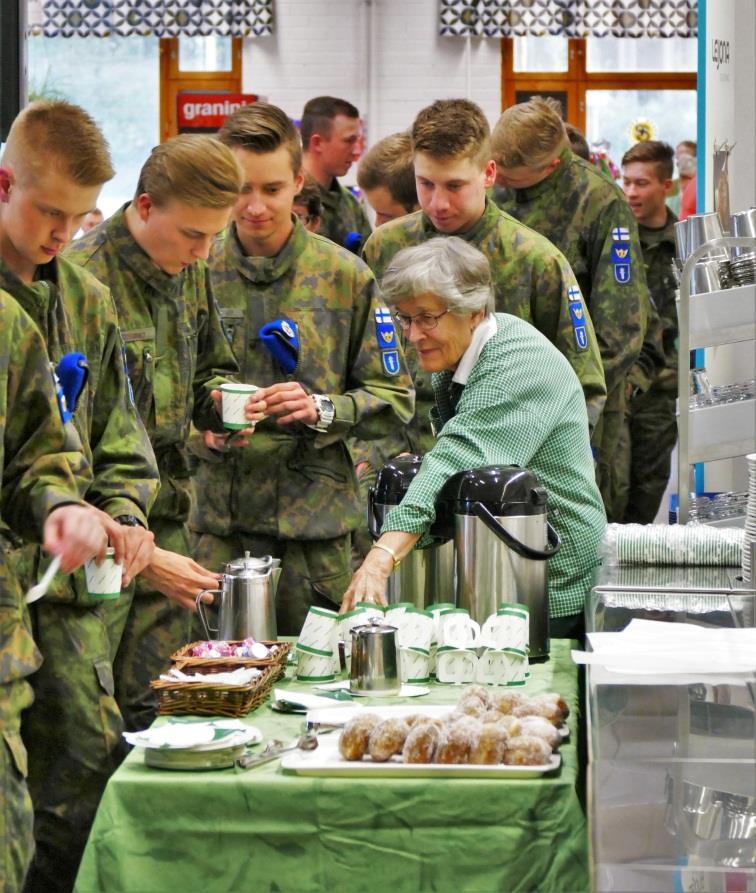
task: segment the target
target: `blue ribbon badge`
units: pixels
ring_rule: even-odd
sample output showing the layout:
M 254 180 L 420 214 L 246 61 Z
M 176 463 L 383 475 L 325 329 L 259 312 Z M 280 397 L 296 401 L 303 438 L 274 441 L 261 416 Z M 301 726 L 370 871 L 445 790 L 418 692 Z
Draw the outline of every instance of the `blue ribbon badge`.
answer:
M 299 349 L 298 329 L 296 323 L 292 320 L 283 318 L 270 321 L 261 327 L 258 334 L 264 346 L 269 352 L 282 371 L 287 375 L 293 373 L 297 366 Z

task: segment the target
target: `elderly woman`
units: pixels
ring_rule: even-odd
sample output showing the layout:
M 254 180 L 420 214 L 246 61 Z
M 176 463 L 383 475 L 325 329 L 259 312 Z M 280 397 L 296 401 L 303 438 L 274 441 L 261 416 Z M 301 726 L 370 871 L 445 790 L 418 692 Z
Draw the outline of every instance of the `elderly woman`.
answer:
M 488 465 L 519 465 L 533 472 L 548 491 L 549 518 L 562 539 L 562 548 L 549 564 L 549 589 L 552 635 L 568 635 L 580 629 L 584 600 L 597 559 L 597 547 L 607 522 L 595 480 L 586 409 L 580 383 L 565 357 L 531 325 L 509 314 L 495 314 L 489 264 L 482 253 L 458 237 L 443 237 L 398 252 L 381 283 L 385 301 L 396 308 L 395 318 L 406 339 L 413 345 L 423 369 L 431 374 L 436 406 L 431 415 L 439 435 L 399 506 L 387 514 L 380 536 L 351 582 L 341 606 L 346 611 L 358 601 L 384 602 L 386 582 L 398 563 L 426 534 L 435 518 L 434 502 L 445 481 L 457 471 Z

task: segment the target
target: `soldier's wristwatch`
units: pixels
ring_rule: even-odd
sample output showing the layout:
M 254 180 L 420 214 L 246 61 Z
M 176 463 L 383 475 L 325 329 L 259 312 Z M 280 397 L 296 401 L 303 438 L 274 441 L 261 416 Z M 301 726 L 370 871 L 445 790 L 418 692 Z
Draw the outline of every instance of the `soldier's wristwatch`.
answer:
M 114 518 L 118 523 L 125 526 L 138 527 L 145 527 L 142 523 L 136 516 L 130 515 L 122 515 Z
M 318 413 L 318 422 L 310 427 L 321 432 L 327 431 L 334 419 L 335 415 L 335 408 L 333 403 L 327 396 L 318 394 L 312 394 L 311 396 L 315 404 L 316 409 Z

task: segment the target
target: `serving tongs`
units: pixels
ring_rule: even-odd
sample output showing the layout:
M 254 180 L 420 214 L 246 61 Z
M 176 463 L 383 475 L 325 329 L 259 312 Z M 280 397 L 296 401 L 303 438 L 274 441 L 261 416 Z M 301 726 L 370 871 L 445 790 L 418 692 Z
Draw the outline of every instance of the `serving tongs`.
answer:
M 236 760 L 236 766 L 241 769 L 253 768 L 275 760 L 285 753 L 296 750 L 310 751 L 318 748 L 318 733 L 327 733 L 341 727 L 313 722 L 303 724 L 302 732 L 296 741 L 288 744 L 278 739 L 271 739 L 260 753 L 248 753 L 243 755 Z

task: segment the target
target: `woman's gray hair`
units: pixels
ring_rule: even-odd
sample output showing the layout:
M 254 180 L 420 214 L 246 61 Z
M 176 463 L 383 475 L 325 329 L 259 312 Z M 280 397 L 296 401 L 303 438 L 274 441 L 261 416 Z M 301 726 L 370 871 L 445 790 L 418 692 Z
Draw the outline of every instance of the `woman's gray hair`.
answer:
M 381 288 L 385 302 L 390 306 L 426 294 L 436 295 L 453 314 L 462 315 L 482 310 L 493 313 L 495 304 L 489 261 L 480 251 L 459 237 L 451 236 L 434 238 L 417 246 L 402 249 L 392 259 L 381 281 Z

